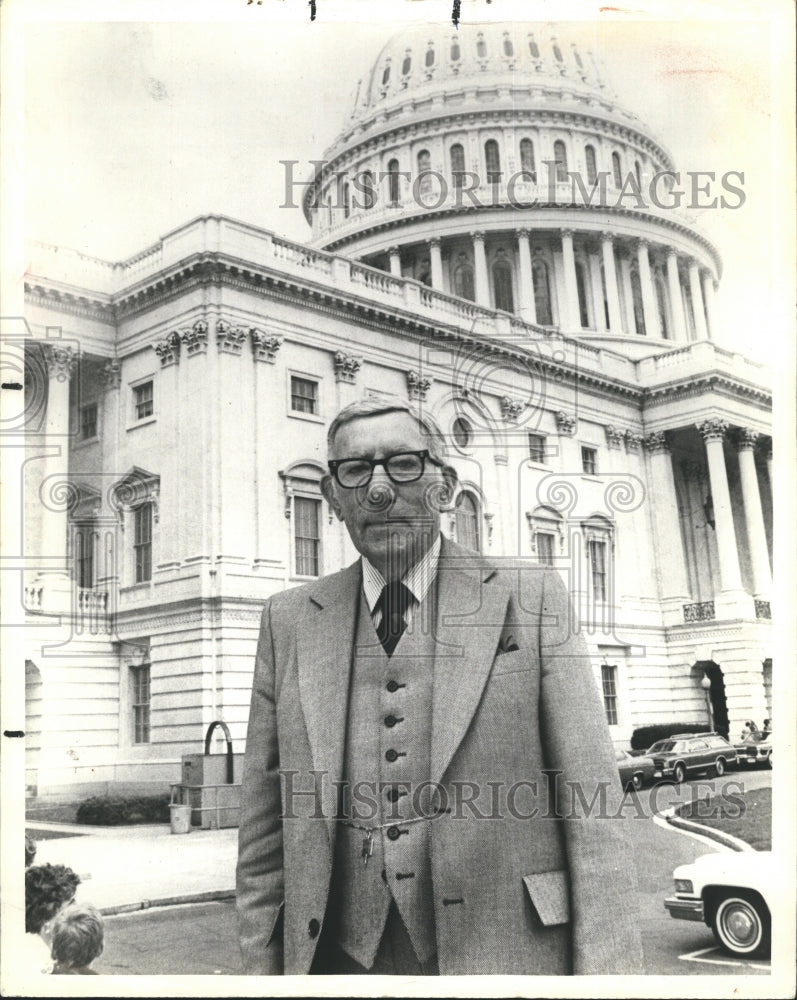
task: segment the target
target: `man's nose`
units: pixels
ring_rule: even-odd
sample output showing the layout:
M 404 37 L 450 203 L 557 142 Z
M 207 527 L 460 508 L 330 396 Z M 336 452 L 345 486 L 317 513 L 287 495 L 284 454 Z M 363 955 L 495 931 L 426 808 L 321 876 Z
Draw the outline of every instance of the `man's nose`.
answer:
M 387 475 L 382 466 L 376 466 L 366 492 L 366 501 L 372 509 L 384 510 L 392 506 L 396 498 L 396 493 L 394 485 Z

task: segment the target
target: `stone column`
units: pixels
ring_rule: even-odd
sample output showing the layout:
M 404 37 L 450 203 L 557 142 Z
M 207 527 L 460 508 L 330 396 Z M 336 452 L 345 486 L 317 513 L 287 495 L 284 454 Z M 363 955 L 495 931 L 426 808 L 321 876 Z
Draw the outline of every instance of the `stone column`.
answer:
M 653 523 L 656 527 L 659 587 L 665 624 L 681 624 L 683 620 L 682 606 L 690 601 L 690 596 L 679 519 L 678 504 L 669 445 L 664 432 L 655 432 L 644 438 L 644 445 L 649 457 L 649 491 Z
M 696 340 L 706 340 L 708 337 L 700 278 L 700 274 L 698 265 L 696 261 L 692 260 L 689 267 L 689 275 Z
M 430 254 L 431 276 L 432 288 L 439 291 L 444 291 L 443 273 L 441 251 L 441 241 L 439 237 L 434 237 L 428 241 Z
M 716 300 L 715 296 L 716 286 L 713 277 L 709 271 L 705 271 L 703 275 L 703 292 L 706 309 L 707 319 L 707 335 L 709 339 L 716 340 L 718 332 L 718 328 L 716 312 Z
M 42 610 L 51 613 L 63 613 L 70 610 L 71 588 L 67 565 L 68 512 L 71 489 L 68 482 L 70 433 L 70 381 L 78 363 L 78 351 L 71 346 L 52 343 L 42 344 L 43 358 L 48 374 L 48 388 L 45 433 L 45 446 L 48 453 L 44 463 L 44 472 L 41 493 L 41 554 L 44 559 L 36 581 L 43 585 Z
M 604 297 L 600 271 L 600 259 L 599 254 L 593 247 L 589 254 L 589 263 L 590 281 L 595 313 L 594 318 L 596 331 L 602 332 L 606 332 L 606 320 L 604 302 Z
M 726 421 L 714 417 L 696 425 L 704 439 L 707 455 L 719 562 L 720 590 L 718 597 L 721 601 L 723 614 L 717 608 L 717 617 L 754 616 L 752 601 L 743 591 L 723 448 L 723 438 L 728 426 Z
M 475 271 L 475 291 L 477 304 L 490 308 L 489 284 L 483 231 L 476 231 L 471 233 L 473 244 Z
M 398 246 L 392 246 L 388 249 L 390 265 L 390 273 L 397 277 L 402 277 L 400 250 Z
M 609 315 L 610 332 L 618 335 L 623 333 L 623 325 L 621 313 L 615 259 L 613 237 L 611 233 L 605 232 L 601 235 L 604 267 L 604 275 Z
M 529 229 L 518 229 L 516 233 L 518 244 L 518 276 L 520 315 L 525 321 L 533 324 L 537 323 L 533 283 L 531 256 L 529 240 Z
M 580 329 L 580 322 L 573 239 L 573 229 L 562 229 L 561 234 L 564 271 L 565 295 L 565 314 L 563 318 L 563 325 L 567 329 Z
M 672 339 L 677 342 L 684 342 L 688 340 L 684 319 L 684 312 L 677 257 L 677 252 L 671 248 L 667 254 L 667 272 L 670 302 L 673 330 Z
M 750 429 L 742 428 L 738 433 L 735 440 L 738 456 L 746 526 L 752 568 L 754 597 L 763 600 L 769 600 L 772 582 L 762 508 L 755 464 L 754 449 L 758 434 Z
M 649 241 L 640 238 L 637 243 L 637 253 L 640 283 L 642 294 L 645 329 L 648 336 L 657 338 L 661 337 L 660 326 L 655 293 L 649 258 Z

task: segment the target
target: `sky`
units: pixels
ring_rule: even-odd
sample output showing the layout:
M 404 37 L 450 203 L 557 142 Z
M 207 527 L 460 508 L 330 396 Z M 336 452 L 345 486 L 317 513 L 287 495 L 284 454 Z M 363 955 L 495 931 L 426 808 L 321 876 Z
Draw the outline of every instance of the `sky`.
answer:
M 118 0 L 89 19 L 62 20 L 65 6 L 24 24 L 24 228 L 26 236 L 111 260 L 126 259 L 196 215 L 221 212 L 303 242 L 311 233 L 299 208 L 283 208 L 284 159 L 298 160 L 297 177 L 310 176 L 309 160 L 320 157 L 346 122 L 358 78 L 366 74 L 384 42 L 409 19 L 448 20 L 451 4 L 431 0 L 317 2 L 317 20 L 311 24 L 302 2 L 228 0 L 227 4 L 191 5 L 193 21 L 162 20 L 171 8 L 166 1 L 157 8 L 131 0 Z M 725 264 L 719 299 L 724 345 L 768 361 L 784 320 L 774 308 L 762 324 L 761 301 L 778 302 L 787 273 L 772 267 L 771 248 L 783 239 L 783 204 L 772 184 L 772 169 L 791 147 L 792 134 L 778 110 L 778 80 L 773 81 L 773 19 L 717 16 L 717 6 L 692 3 L 691 10 L 711 13 L 710 21 L 603 16 L 583 3 L 575 11 L 592 15 L 575 25 L 561 23 L 561 34 L 592 48 L 606 64 L 619 99 L 655 131 L 683 171 L 744 172 L 745 204 L 740 208 L 692 213 L 693 222 L 716 244 Z M 508 2 L 462 2 L 462 19 L 502 18 L 518 10 Z M 528 2 L 523 17 L 550 6 Z M 132 20 L 103 21 L 109 10 Z

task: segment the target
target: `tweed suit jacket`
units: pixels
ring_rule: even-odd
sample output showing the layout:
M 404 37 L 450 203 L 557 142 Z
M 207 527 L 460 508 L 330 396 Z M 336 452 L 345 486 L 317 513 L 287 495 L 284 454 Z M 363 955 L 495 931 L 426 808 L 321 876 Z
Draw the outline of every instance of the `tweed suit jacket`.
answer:
M 637 886 L 633 859 L 621 817 L 621 789 L 602 705 L 583 638 L 574 633 L 568 595 L 556 572 L 528 562 L 491 565 L 483 558 L 444 540 L 438 570 L 438 617 L 434 662 L 430 777 L 438 796 L 439 813 L 431 822 L 430 846 L 438 962 L 441 974 L 617 974 L 638 972 L 642 953 L 636 911 Z M 343 769 L 348 691 L 361 572 L 359 562 L 338 573 L 271 598 L 264 608 L 255 666 L 243 779 L 237 876 L 239 936 L 246 971 L 255 974 L 306 974 L 310 969 L 327 903 L 336 834 L 336 786 Z

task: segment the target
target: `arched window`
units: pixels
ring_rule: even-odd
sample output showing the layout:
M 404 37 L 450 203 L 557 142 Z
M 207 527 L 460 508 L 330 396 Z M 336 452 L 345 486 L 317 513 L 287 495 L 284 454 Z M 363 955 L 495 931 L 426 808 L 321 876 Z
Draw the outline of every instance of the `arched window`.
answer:
M 661 334 L 664 339 L 670 339 L 670 335 L 669 320 L 667 310 L 667 303 L 666 290 L 664 278 L 661 272 L 657 270 L 654 275 L 654 282 L 655 286 Z
M 399 161 L 394 158 L 389 161 L 388 166 L 388 188 L 389 204 L 394 206 L 399 204 L 400 196 Z
M 536 182 L 536 172 L 533 142 L 527 138 L 523 138 L 520 143 L 520 159 L 522 176 L 522 180 L 527 181 Z
M 637 268 L 633 267 L 630 273 L 633 308 L 635 326 L 637 335 L 646 335 L 643 300 L 640 277 Z
M 420 179 L 419 188 L 419 194 L 424 195 L 431 191 L 433 179 L 431 173 L 431 159 L 429 151 L 424 149 L 420 151 L 417 155 L 418 174 Z
M 582 59 L 578 51 L 574 48 L 574 54 L 575 60 L 579 68 L 583 68 L 583 64 Z
M 540 51 L 538 46 L 535 40 L 532 37 L 529 41 L 529 49 L 531 56 L 535 59 L 540 59 Z
M 611 157 L 613 181 L 616 188 L 621 189 L 622 187 L 622 173 L 619 153 L 613 152 Z
M 485 58 L 487 54 L 487 47 L 483 37 L 480 33 L 477 43 L 476 47 L 477 57 L 481 59 Z
M 435 61 L 435 52 L 433 47 L 429 47 L 426 52 L 425 59 L 425 64 L 427 68 L 432 67 Z
M 485 158 L 488 183 L 498 183 L 501 179 L 500 154 L 497 140 L 491 139 L 485 143 Z
M 532 270 L 533 284 L 534 288 L 535 308 L 537 323 L 541 325 L 553 325 L 550 289 L 549 273 L 547 264 L 542 259 L 538 259 L 533 263 Z
M 456 188 L 461 188 L 464 182 L 465 162 L 464 148 L 461 144 L 457 143 L 450 148 L 450 163 L 453 186 Z
M 557 140 L 554 144 L 554 156 L 556 171 L 556 178 L 557 182 L 566 181 L 568 172 L 566 147 L 562 140 Z
M 555 58 L 559 63 L 563 62 L 563 58 L 562 53 L 558 45 L 554 44 L 553 49 L 553 53 Z
M 496 261 L 492 268 L 495 304 L 495 308 L 509 312 L 514 312 L 514 307 L 512 281 L 512 270 L 509 261 L 503 258 Z
M 383 72 L 382 81 L 382 85 L 385 86 L 389 82 L 391 69 L 389 62 L 385 67 Z
M 403 61 L 402 66 L 402 75 L 407 76 L 411 69 L 411 54 L 407 53 Z
M 450 54 L 450 58 L 452 62 L 458 62 L 461 56 L 461 51 L 459 43 L 457 40 L 453 40 L 451 45 Z
M 585 148 L 585 152 L 587 176 L 587 182 L 591 185 L 595 184 L 597 177 L 596 155 L 594 147 L 588 144 Z
M 505 35 L 503 45 L 504 54 L 508 57 L 512 57 L 514 54 L 514 49 L 513 44 L 509 37 Z
M 460 495 L 456 510 L 455 519 L 456 539 L 459 544 L 475 552 L 481 552 L 480 525 L 480 520 L 478 504 L 470 493 L 463 491 Z
M 638 186 L 641 191 L 642 185 L 642 177 L 640 164 L 638 160 L 635 163 L 635 172 Z
M 363 209 L 368 210 L 373 208 L 376 202 L 376 190 L 374 184 L 374 178 L 371 171 L 364 171 L 362 175 L 361 180 L 363 199 Z
M 344 217 L 348 218 L 350 214 L 350 195 L 349 184 L 347 181 L 343 183 L 342 192 L 342 197 L 344 212 Z
M 454 294 L 460 297 L 473 301 L 475 300 L 474 272 L 472 267 L 463 253 L 460 252 L 457 265 L 454 271 Z
M 583 261 L 576 261 L 575 266 L 579 310 L 580 324 L 583 329 L 589 327 L 589 313 L 587 301 L 587 292 L 586 269 Z

